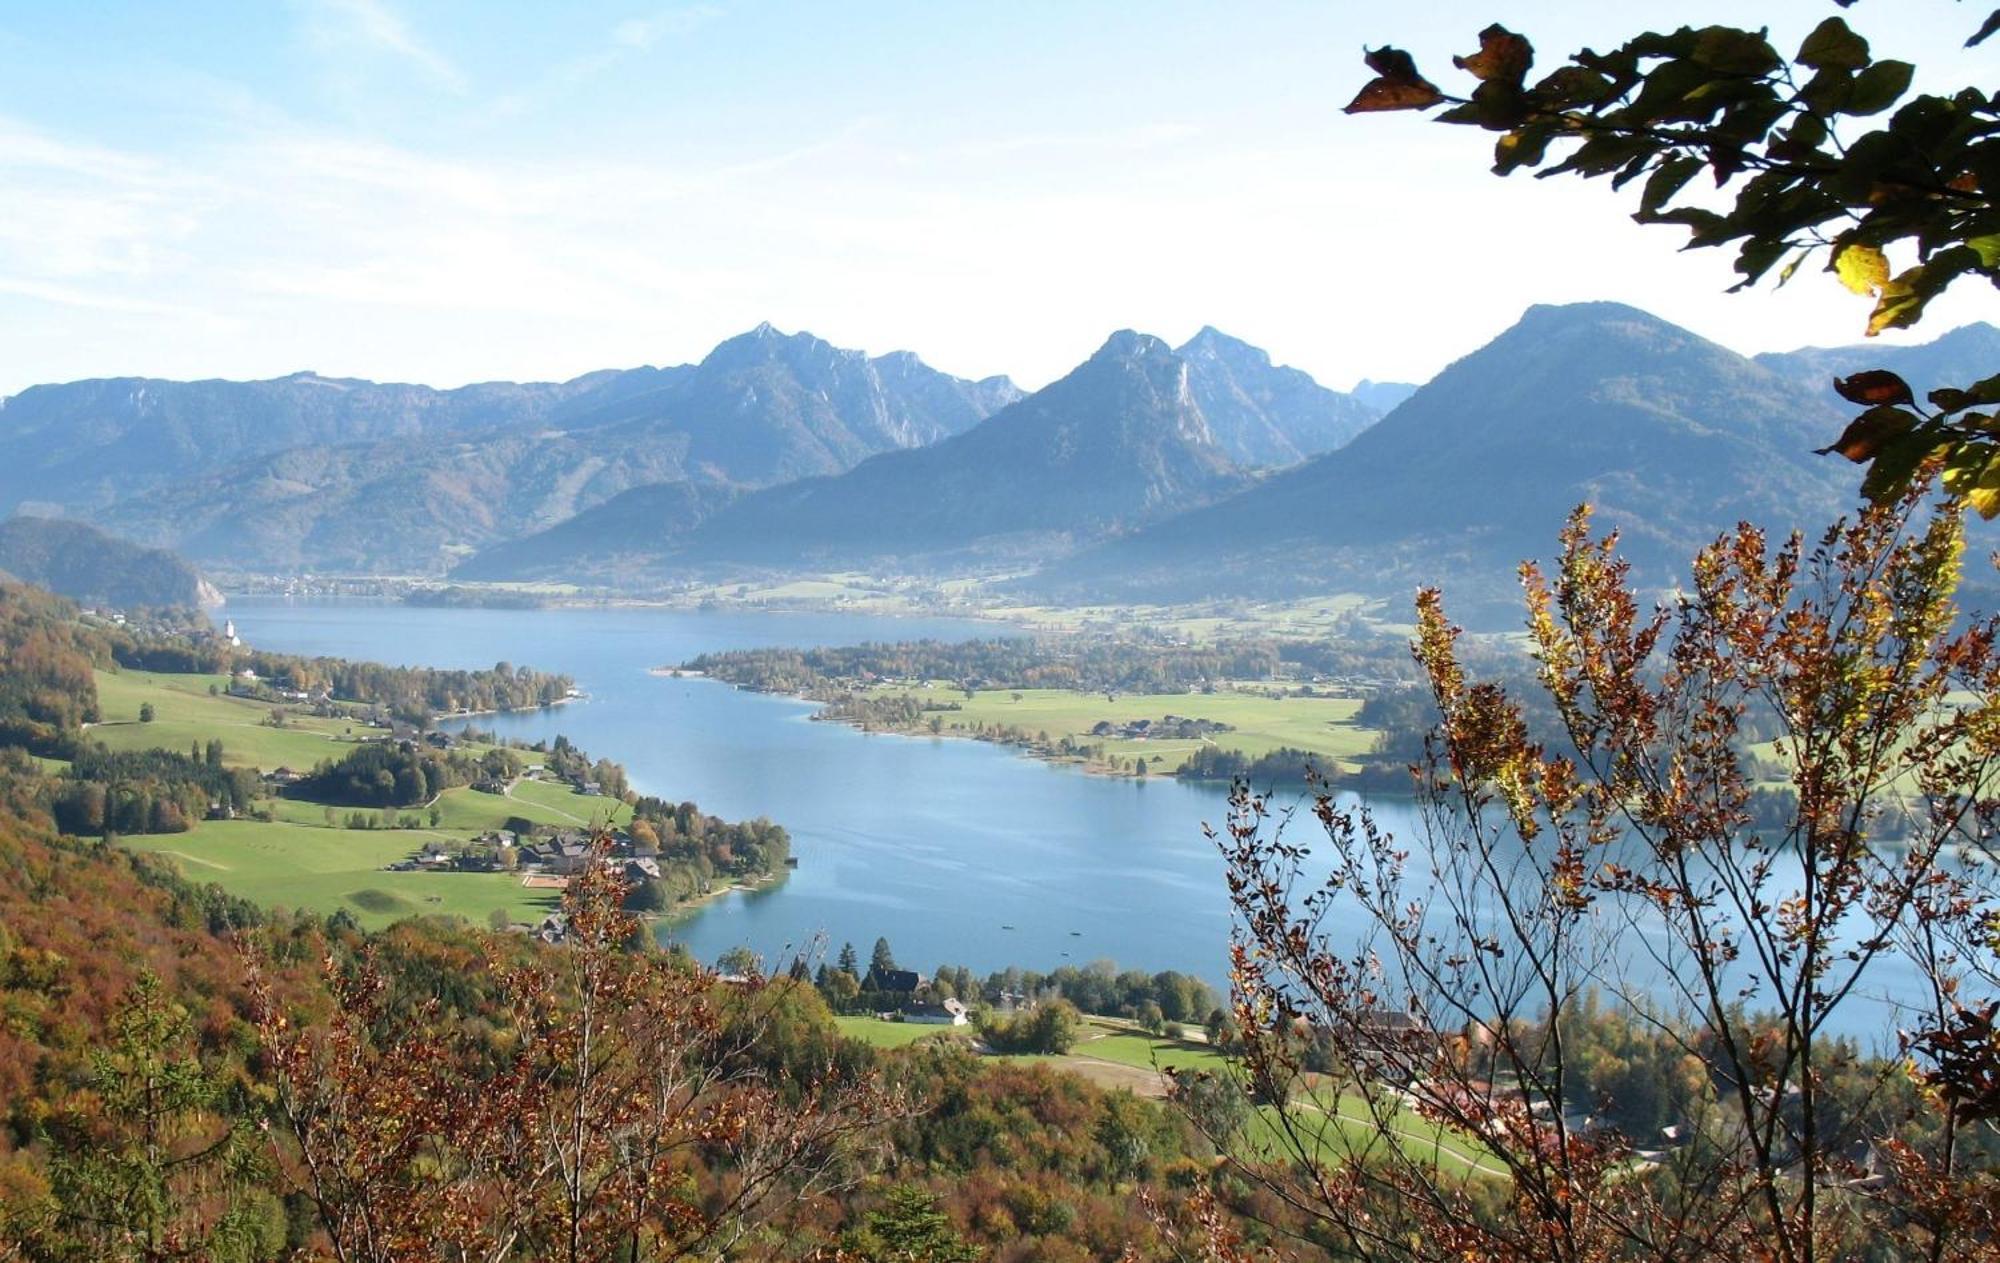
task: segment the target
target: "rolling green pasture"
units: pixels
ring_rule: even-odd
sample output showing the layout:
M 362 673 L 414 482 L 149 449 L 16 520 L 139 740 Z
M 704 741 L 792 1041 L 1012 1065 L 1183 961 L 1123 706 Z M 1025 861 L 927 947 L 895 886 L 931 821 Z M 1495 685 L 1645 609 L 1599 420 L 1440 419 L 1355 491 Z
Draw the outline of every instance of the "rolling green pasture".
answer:
M 380 926 L 411 915 L 446 914 L 483 921 L 498 907 L 517 920 L 536 919 L 555 903 L 550 892 L 524 889 L 511 874 L 384 872 L 385 865 L 410 857 L 431 840 L 461 841 L 519 816 L 544 824 L 580 827 L 629 815 L 629 809 L 614 800 L 577 795 L 561 784 L 523 780 L 503 796 L 458 787 L 439 795 L 437 828 L 356 830 L 339 827 L 354 808 L 334 807 L 331 827 L 325 805 L 288 798 L 262 800 L 274 820 L 204 821 L 185 834 L 126 836 L 125 845 L 169 856 L 193 880 L 214 882 L 231 893 L 265 905 L 329 913 L 345 908 L 365 925 Z M 89 728 L 89 737 L 117 750 L 185 749 L 219 737 L 229 765 L 304 769 L 345 754 L 363 730 L 345 721 L 295 715 L 282 729 L 266 726 L 269 704 L 209 694 L 209 685 L 226 686 L 225 677 L 130 671 L 97 673 L 103 721 Z M 398 810 L 429 822 L 428 806 Z M 139 723 L 139 708 L 150 702 L 155 721 Z
M 518 814 L 542 823 L 561 825 L 586 826 L 596 823 L 622 824 L 630 818 L 630 808 L 616 799 L 577 794 L 566 785 L 556 782 L 524 779 L 515 783 L 505 800 L 468 789 L 449 791 L 446 797 L 461 793 L 475 799 L 504 806 L 503 815 Z
M 1046 689 L 1013 690 L 981 690 L 969 699 L 943 685 L 928 690 L 909 686 L 884 685 L 873 691 L 877 696 L 904 695 L 960 703 L 961 710 L 934 712 L 947 732 L 967 732 L 979 724 L 1012 726 L 1059 742 L 1065 735 L 1080 743 L 1101 744 L 1108 756 L 1125 759 L 1144 757 L 1169 772 L 1205 743 L 1201 740 L 1092 738 L 1089 730 L 1102 720 L 1120 724 L 1140 719 L 1159 720 L 1169 715 L 1228 723 L 1233 730 L 1214 734 L 1208 743 L 1255 757 L 1283 747 L 1298 748 L 1336 760 L 1351 760 L 1370 751 L 1377 733 L 1355 722 L 1361 703 L 1353 699 L 1298 696 L 1275 697 L 1223 688 L 1214 693 L 1122 694 L 1108 702 L 1104 694 Z
M 268 703 L 208 694 L 209 685 L 226 686 L 227 677 L 123 670 L 95 672 L 103 721 L 89 727 L 88 736 L 114 750 L 172 749 L 182 751 L 215 737 L 223 741 L 225 762 L 233 766 L 253 766 L 267 771 L 283 765 L 306 771 L 322 760 L 343 756 L 357 726 L 346 722 L 291 713 L 282 729 L 267 724 L 272 708 Z M 156 719 L 150 723 L 138 722 L 143 703 L 152 703 Z
M 171 857 L 190 880 L 213 882 L 233 894 L 260 904 L 328 914 L 344 908 L 365 926 L 380 927 L 407 916 L 445 914 L 483 922 L 497 907 L 516 920 L 535 920 L 555 905 L 550 891 L 524 889 L 517 878 L 507 874 L 384 872 L 384 865 L 406 858 L 428 839 L 447 835 L 425 831 L 333 829 L 290 822 L 206 821 L 184 834 L 125 836 L 123 845 Z
M 971 1028 L 919 1023 L 885 1021 L 878 1018 L 865 1016 L 836 1016 L 834 1020 L 842 1035 L 877 1048 L 894 1048 L 906 1046 L 927 1038 L 956 1039 L 970 1039 L 973 1033 Z

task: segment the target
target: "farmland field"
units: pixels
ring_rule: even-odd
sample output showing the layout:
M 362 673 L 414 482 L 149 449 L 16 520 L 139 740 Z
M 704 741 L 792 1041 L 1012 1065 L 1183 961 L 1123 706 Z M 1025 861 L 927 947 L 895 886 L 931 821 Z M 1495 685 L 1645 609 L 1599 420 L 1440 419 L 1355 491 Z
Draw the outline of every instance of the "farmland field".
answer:
M 125 837 L 125 846 L 172 857 L 189 880 L 215 883 L 231 893 L 264 905 L 329 914 L 344 908 L 365 926 L 378 927 L 412 915 L 451 914 L 482 923 L 497 907 L 516 920 L 536 920 L 555 905 L 551 892 L 523 889 L 518 878 L 508 874 L 387 872 L 383 866 L 408 857 L 427 840 L 448 835 L 424 830 L 357 830 L 241 820 L 203 822 L 187 833 Z
M 933 712 L 945 733 L 966 732 L 981 724 L 1017 728 L 1035 736 L 1045 732 L 1053 743 L 1067 736 L 1077 742 L 1103 746 L 1106 755 L 1126 760 L 1143 757 L 1168 772 L 1205 744 L 1255 757 L 1286 746 L 1344 761 L 1368 753 L 1377 734 L 1355 722 L 1361 704 L 1358 700 L 1220 689 L 1213 693 L 1128 694 L 1108 695 L 1058 689 L 980 690 L 969 699 L 943 685 L 933 688 L 887 685 L 867 691 L 871 696 L 912 696 L 939 703 L 956 702 L 962 709 Z M 1091 737 L 1090 729 L 1102 720 L 1118 725 L 1141 719 L 1158 721 L 1169 715 L 1228 724 L 1231 730 L 1201 739 Z
M 233 766 L 254 766 L 267 771 L 283 765 L 307 771 L 321 760 L 343 756 L 362 727 L 351 722 L 288 713 L 284 728 L 270 726 L 271 704 L 209 693 L 209 687 L 226 688 L 226 677 L 124 670 L 95 672 L 103 721 L 88 728 L 88 736 L 115 751 L 163 748 L 182 751 L 215 737 L 223 741 L 225 762 Z M 141 705 L 151 703 L 156 717 L 149 723 L 140 722 Z

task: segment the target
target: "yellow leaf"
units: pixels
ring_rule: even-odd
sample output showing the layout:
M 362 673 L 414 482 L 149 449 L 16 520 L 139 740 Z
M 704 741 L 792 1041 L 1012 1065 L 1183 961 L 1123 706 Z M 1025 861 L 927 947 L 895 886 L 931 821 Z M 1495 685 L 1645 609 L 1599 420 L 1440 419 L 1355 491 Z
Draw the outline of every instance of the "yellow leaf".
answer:
M 1888 261 L 1880 250 L 1870 245 L 1850 242 L 1838 248 L 1833 259 L 1833 268 L 1841 281 L 1853 292 L 1864 295 L 1875 293 L 1889 278 Z

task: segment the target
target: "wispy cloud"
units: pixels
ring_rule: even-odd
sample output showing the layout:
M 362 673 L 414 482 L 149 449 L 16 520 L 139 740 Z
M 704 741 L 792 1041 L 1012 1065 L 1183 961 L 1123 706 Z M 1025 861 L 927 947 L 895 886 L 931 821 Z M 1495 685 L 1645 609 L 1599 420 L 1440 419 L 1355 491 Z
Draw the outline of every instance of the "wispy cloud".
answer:
M 87 310 L 111 312 L 123 314 L 166 317 L 181 320 L 205 320 L 210 315 L 202 309 L 181 304 L 156 301 L 0 275 L 0 294 L 30 299 L 39 302 Z
M 317 42 L 335 52 L 357 45 L 404 60 L 419 69 L 429 80 L 454 93 L 463 94 L 469 86 L 464 72 L 450 59 L 421 40 L 402 16 L 378 0 L 313 0 L 311 32 Z
M 704 3 L 666 8 L 648 16 L 626 19 L 612 28 L 604 44 L 558 62 L 530 86 L 500 95 L 493 101 L 490 113 L 495 120 L 512 120 L 598 76 L 629 58 L 649 52 L 666 39 L 685 36 L 725 13 L 724 5 Z
M 632 18 L 618 24 L 612 31 L 613 42 L 622 47 L 643 51 L 650 49 L 663 39 L 688 34 L 705 23 L 723 15 L 722 6 L 715 4 L 695 4 L 667 8 L 645 17 Z

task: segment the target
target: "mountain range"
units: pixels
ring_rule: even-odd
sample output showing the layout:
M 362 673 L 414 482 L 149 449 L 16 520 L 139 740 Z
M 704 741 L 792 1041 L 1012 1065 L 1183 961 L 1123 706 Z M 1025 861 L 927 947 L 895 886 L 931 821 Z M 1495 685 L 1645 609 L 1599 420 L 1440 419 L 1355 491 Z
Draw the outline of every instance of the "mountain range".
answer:
M 1830 374 L 1889 363 L 1919 378 L 1968 382 L 1990 373 L 2000 350 L 2000 330 L 1974 325 L 1921 347 L 1820 350 L 1747 358 L 1646 313 L 1614 302 L 1534 307 L 1499 338 L 1453 364 L 1350 444 L 1263 481 L 1249 490 L 1060 561 L 1025 583 L 1046 597 L 1157 599 L 1333 591 L 1409 592 L 1420 584 L 1445 582 L 1474 596 L 1511 590 L 1514 567 L 1523 559 L 1549 557 L 1566 514 L 1581 501 L 1596 505 L 1595 529 L 1621 531 L 1621 548 L 1645 581 L 1669 584 L 1714 534 L 1746 518 L 1772 529 L 1819 527 L 1852 506 L 1859 480 L 1852 465 L 1816 454 L 1854 412 L 1830 390 Z
M 174 382 L 120 379 L 31 388 L 0 405 L 0 433 L 22 456 L 0 481 L 0 507 L 82 515 L 126 536 L 237 570 L 433 575 L 488 549 L 465 573 L 499 573 L 518 566 L 559 571 L 575 559 L 611 566 L 654 533 L 683 531 L 741 493 L 843 472 L 872 455 L 923 448 L 962 433 L 1024 397 L 1004 376 L 972 381 L 937 372 L 906 351 L 873 357 L 766 325 L 721 343 L 697 365 L 597 372 L 562 383 L 493 383 L 446 391 L 298 374 L 268 382 Z M 1271 362 L 1255 348 L 1208 328 L 1181 350 L 1201 367 L 1194 379 L 1215 417 L 1215 443 L 1236 466 L 1282 465 L 1335 446 L 1380 416 L 1376 409 Z M 605 518 L 576 520 L 601 504 Z M 641 490 L 687 482 L 677 491 Z
M 1260 467 L 1292 464 L 1345 443 L 1379 418 L 1373 408 L 1272 361 L 1265 352 L 1209 327 L 1176 349 L 1150 335 L 1122 330 L 1074 372 L 959 435 L 928 446 L 877 455 L 841 475 L 798 480 L 749 494 L 697 522 L 682 498 L 654 517 L 630 493 L 536 536 L 487 551 L 452 573 L 466 579 L 545 578 L 582 571 L 623 575 L 698 567 L 819 568 L 886 566 L 948 569 L 969 564 L 1037 564 L 1110 534 L 1132 530 L 1252 484 Z
M 2000 330 L 1973 324 L 1922 346 L 1818 348 L 1747 358 L 1627 305 L 1589 303 L 1531 308 L 1515 326 L 1420 388 L 1367 382 L 1341 393 L 1210 327 L 1179 346 L 1123 330 L 1069 375 L 1030 395 L 1003 378 L 972 381 L 937 372 L 906 352 L 873 357 L 765 326 L 724 342 L 698 364 L 597 373 L 558 384 L 488 384 L 447 391 L 300 376 L 258 383 L 116 381 L 33 388 L 0 406 L 0 431 L 20 457 L 0 478 L 0 494 L 81 514 L 129 537 L 229 567 L 650 583 L 687 574 L 848 568 L 1002 575 L 1042 598 L 1159 600 L 1315 591 L 1405 591 L 1418 583 L 1508 576 L 1520 558 L 1546 555 L 1569 508 L 1590 500 L 1647 580 L 1670 584 L 1702 542 L 1741 517 L 1775 527 L 1822 523 L 1851 504 L 1857 479 L 1844 461 L 1815 456 L 1853 411 L 1831 391 L 1832 375 L 1889 366 L 1922 390 L 1991 375 Z M 140 469 L 126 446 L 157 453 Z
M 1021 394 L 1005 377 L 972 382 L 937 372 L 906 352 L 871 358 L 804 334 L 784 335 L 767 325 L 722 343 L 698 365 L 592 373 L 563 383 L 495 383 L 446 391 L 299 375 L 267 382 L 172 382 L 120 379 L 31 388 L 0 404 L 0 438 L 17 457 L 0 476 L 0 511 L 22 507 L 81 515 L 138 540 L 173 547 L 205 561 L 246 569 L 434 573 L 483 546 L 557 523 L 630 487 L 671 480 L 744 488 L 842 470 L 873 453 L 925 444 L 964 430 Z

